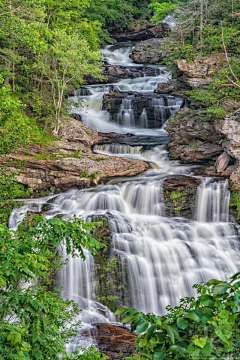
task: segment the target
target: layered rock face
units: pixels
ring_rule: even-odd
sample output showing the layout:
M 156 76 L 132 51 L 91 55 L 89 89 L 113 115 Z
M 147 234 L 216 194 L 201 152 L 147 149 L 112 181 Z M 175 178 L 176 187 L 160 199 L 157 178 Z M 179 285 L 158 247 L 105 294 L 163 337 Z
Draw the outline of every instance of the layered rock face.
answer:
M 119 42 L 126 41 L 138 41 L 150 39 L 154 37 L 165 37 L 170 30 L 170 29 L 169 25 L 165 23 L 157 25 L 155 25 L 152 23 L 146 20 L 140 20 L 133 24 L 122 32 L 114 33 L 111 34 L 113 38 Z
M 98 347 L 100 351 L 108 356 L 112 360 L 118 360 L 123 359 L 130 356 L 133 356 L 135 351 L 135 341 L 137 336 L 129 331 L 129 330 L 123 327 L 113 325 L 109 324 L 97 323 L 99 324 L 94 324 L 96 327 L 96 339 Z
M 212 81 L 212 76 L 215 71 L 219 69 L 225 60 L 225 54 L 216 54 L 206 57 L 200 57 L 196 59 L 193 63 L 187 63 L 186 60 L 177 61 L 176 64 L 178 69 L 183 75 L 187 84 L 192 88 L 201 88 L 211 83 Z
M 50 188 L 57 188 L 63 192 L 73 187 L 77 187 L 81 189 L 97 185 L 100 181 L 117 176 L 131 176 L 136 175 L 148 169 L 148 164 L 140 160 L 121 158 L 96 154 L 92 152 L 91 147 L 103 139 L 96 131 L 89 128 L 78 120 L 70 119 L 62 121 L 60 131 L 61 141 L 55 141 L 51 146 L 43 147 L 34 145 L 25 150 L 20 151 L 16 154 L 14 154 L 0 158 L 0 164 L 8 166 L 10 171 L 18 173 L 17 178 L 18 182 L 35 190 L 50 190 Z M 19 167 L 21 170 L 19 174 Z
M 232 172 L 230 176 L 230 180 L 231 180 L 236 189 L 240 189 L 240 109 L 239 109 L 233 113 L 226 116 L 222 124 L 221 131 L 226 137 L 226 141 L 223 142 L 223 147 L 225 151 L 225 155 L 221 162 L 222 164 L 224 160 L 224 168 L 228 160 L 232 158 L 236 160 L 235 166 L 232 166 Z M 218 167 L 220 162 L 219 162 L 220 158 L 218 161 Z
M 155 38 L 147 40 L 143 41 L 142 41 L 135 46 L 130 57 L 135 62 L 139 64 L 146 64 L 144 63 L 153 64 L 157 64 L 161 61 L 163 60 L 163 55 L 160 49 L 160 45 L 162 41 L 162 39 Z
M 187 90 L 195 89 L 199 88 L 200 89 L 209 84 L 213 81 L 213 76 L 214 72 L 218 70 L 221 66 L 225 60 L 225 54 L 216 54 L 206 57 L 198 57 L 193 63 L 189 63 L 185 60 L 177 61 L 175 63 L 175 67 L 173 73 L 173 79 L 169 80 L 167 84 L 163 83 L 159 83 L 155 91 L 157 93 L 161 94 L 165 92 L 168 93 L 181 93 Z M 225 107 L 230 111 L 235 108 L 232 107 L 238 105 L 234 102 L 230 101 L 226 101 Z
M 210 122 L 205 119 L 204 115 L 199 114 L 199 112 L 195 110 L 185 108 L 178 111 L 175 115 L 170 118 L 166 127 L 166 131 L 168 131 L 170 140 L 169 146 L 170 155 L 174 158 L 180 159 L 185 163 L 205 163 L 214 160 L 223 152 L 222 143 L 224 137 L 220 129 L 220 124 L 215 122 Z

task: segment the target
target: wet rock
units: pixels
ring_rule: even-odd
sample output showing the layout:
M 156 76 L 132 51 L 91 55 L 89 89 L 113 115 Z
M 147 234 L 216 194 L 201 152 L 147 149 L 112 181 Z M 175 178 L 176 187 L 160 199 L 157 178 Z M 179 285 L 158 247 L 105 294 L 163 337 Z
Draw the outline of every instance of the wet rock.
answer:
M 95 288 L 95 294 L 98 301 L 113 312 L 120 308 L 131 304 L 126 304 L 126 298 L 130 296 L 128 292 L 127 287 L 123 286 L 123 279 L 127 279 L 127 267 L 126 269 L 122 266 L 122 262 L 119 253 L 113 250 L 113 237 L 107 216 L 93 216 L 91 219 L 92 222 L 101 223 L 96 225 L 92 233 L 93 238 L 98 239 L 99 242 L 106 247 L 99 249 L 96 255 L 94 255 Z
M 103 100 L 103 108 L 107 110 L 111 115 L 112 121 L 118 122 L 118 116 L 124 99 L 128 99 L 131 100 L 131 107 L 133 111 L 134 116 L 137 121 L 137 124 L 140 123 L 141 114 L 146 110 L 147 116 L 148 126 L 151 128 L 161 128 L 165 121 L 170 117 L 171 113 L 171 106 L 168 106 L 174 98 L 171 96 L 166 95 L 166 96 L 156 94 L 138 93 L 132 92 L 126 93 L 124 92 L 114 91 L 104 95 Z M 184 98 L 182 101 L 182 105 L 184 105 Z M 177 99 L 181 101 L 181 97 Z
M 169 79 L 167 83 L 158 83 L 157 87 L 154 91 L 154 93 L 161 94 L 169 94 L 175 91 L 176 90 L 174 81 Z
M 87 76 L 84 81 L 84 84 L 87 85 L 96 84 L 115 83 L 122 79 L 133 78 L 141 77 L 146 76 L 154 76 L 156 75 L 156 71 L 154 68 L 142 66 L 142 67 L 111 65 L 106 63 L 102 67 L 102 79 L 96 79 L 90 76 Z
M 190 176 L 178 175 L 174 175 L 176 176 L 171 176 L 166 179 L 163 186 L 164 193 L 165 215 L 173 217 L 184 217 L 192 219 L 194 215 L 196 200 L 196 194 L 198 185 L 202 182 L 200 180 Z
M 217 173 L 221 173 L 226 170 L 231 160 L 231 157 L 225 152 L 223 152 L 218 158 L 216 162 L 216 169 Z
M 185 108 L 180 110 L 170 118 L 166 127 L 166 132 L 168 130 L 170 142 L 168 146 L 170 154 L 173 158 L 181 159 L 185 163 L 203 163 L 216 160 L 216 159 L 223 151 L 222 146 L 223 136 L 221 132 L 219 123 L 209 121 L 198 111 Z
M 221 67 L 225 60 L 225 54 L 214 54 L 207 57 L 200 57 L 196 59 L 193 63 L 189 63 L 185 60 L 176 61 L 176 65 L 178 70 L 182 78 L 181 81 L 186 83 L 191 89 L 198 88 L 202 88 L 206 85 L 210 84 L 213 80 L 212 76 L 214 72 L 215 72 Z
M 140 20 L 130 26 L 123 31 L 121 32 L 115 32 L 111 34 L 113 38 L 117 40 L 118 42 L 127 41 L 138 41 L 150 39 L 156 37 L 163 37 L 167 36 L 167 35 L 170 30 L 170 28 L 168 24 L 164 23 L 158 25 L 154 25 L 154 24 L 146 20 Z
M 97 330 L 96 336 L 97 346 L 100 351 L 108 356 L 109 356 L 110 360 L 118 360 L 123 359 L 126 357 L 133 356 L 135 352 L 135 345 L 136 335 L 132 333 L 127 329 L 123 327 L 119 326 L 115 326 L 110 324 L 105 324 L 99 323 L 94 325 L 96 326 Z
M 157 64 L 161 61 L 163 60 L 163 55 L 160 49 L 160 45 L 162 41 L 161 39 L 154 38 L 152 39 L 146 40 L 139 43 L 135 46 L 130 57 L 135 63 L 142 64 L 147 64 L 145 63 L 152 64 Z

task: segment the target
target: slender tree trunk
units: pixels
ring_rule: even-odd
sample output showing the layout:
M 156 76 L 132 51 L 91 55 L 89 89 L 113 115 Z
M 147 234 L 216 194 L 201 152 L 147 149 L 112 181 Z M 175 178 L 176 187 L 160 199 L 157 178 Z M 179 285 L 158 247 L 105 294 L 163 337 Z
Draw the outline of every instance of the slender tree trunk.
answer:
M 200 39 L 201 53 L 203 50 L 203 34 L 202 36 L 203 28 L 203 5 L 204 7 L 203 1 L 205 0 L 200 0 Z

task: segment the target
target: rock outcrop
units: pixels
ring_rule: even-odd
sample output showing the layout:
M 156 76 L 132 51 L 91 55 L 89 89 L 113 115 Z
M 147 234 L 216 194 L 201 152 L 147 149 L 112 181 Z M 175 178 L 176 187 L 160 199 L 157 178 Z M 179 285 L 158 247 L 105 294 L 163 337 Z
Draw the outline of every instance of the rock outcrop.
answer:
M 160 45 L 162 41 L 162 40 L 157 38 L 153 38 L 153 39 L 146 40 L 139 43 L 134 47 L 132 53 L 131 52 L 130 57 L 135 63 L 142 64 L 147 64 L 145 63 L 152 64 L 157 64 L 161 61 L 163 60 L 163 55 L 160 49 Z
M 225 151 L 235 162 L 235 166 L 230 168 L 233 170 L 230 177 L 230 179 L 232 182 L 236 189 L 240 189 L 240 109 L 235 112 L 227 115 L 224 120 L 222 124 L 221 132 L 225 135 L 226 139 L 223 143 L 223 147 Z
M 17 154 L 13 154 L 0 157 L 0 164 L 8 166 L 10 171 L 17 172 L 21 169 L 20 173 L 17 175 L 17 179 L 20 183 L 33 189 L 34 191 L 47 190 L 54 188 L 65 191 L 73 187 L 77 187 L 81 189 L 97 185 L 99 182 L 115 176 L 134 176 L 148 169 L 148 164 L 142 161 L 133 159 L 128 159 L 111 156 L 103 156 L 92 152 L 91 147 L 103 139 L 96 131 L 89 128 L 79 121 L 71 118 L 63 121 L 60 129 L 60 133 L 62 140 L 53 142 L 51 146 L 42 147 L 37 145 L 31 146 L 27 149 L 19 150 Z
M 209 84 L 213 81 L 213 74 L 221 67 L 225 60 L 225 54 L 215 54 L 207 57 L 200 57 L 196 59 L 193 63 L 188 63 L 186 60 L 176 61 L 173 71 L 173 79 L 169 80 L 167 84 L 159 83 L 154 92 L 161 94 L 165 92 L 166 93 L 179 94 L 184 92 L 185 90 L 189 90 L 198 88 L 202 88 Z M 233 111 L 237 109 L 238 103 L 237 101 L 227 100 L 224 104 L 224 108 L 228 111 Z
M 98 323 L 93 325 L 96 326 L 96 336 L 97 346 L 100 351 L 108 356 L 109 356 L 110 360 L 118 360 L 123 359 L 127 357 L 133 356 L 135 351 L 135 341 L 137 336 L 129 331 L 129 330 L 125 328 L 120 326 L 116 326 L 109 324 Z
M 154 24 L 146 20 L 140 20 L 130 26 L 123 31 L 119 33 L 120 32 L 116 32 L 111 34 L 113 38 L 119 42 L 124 41 L 138 41 L 150 39 L 156 37 L 163 37 L 167 36 L 167 35 L 170 30 L 170 28 L 168 24 L 164 23 L 158 25 L 154 25 Z
M 176 61 L 177 68 L 184 78 L 185 82 L 192 88 L 201 88 L 209 84 L 213 81 L 212 75 L 221 67 L 225 60 L 225 54 L 215 54 L 205 57 L 200 57 L 196 59 L 193 63 L 189 63 L 185 60 Z
M 176 176 L 171 176 L 166 179 L 163 186 L 164 193 L 165 215 L 173 217 L 183 217 L 193 219 L 195 210 L 196 200 L 197 187 L 202 181 L 191 176 L 179 175 L 174 175 Z
M 204 115 L 195 110 L 185 108 L 178 111 L 175 115 L 170 118 L 166 127 L 166 130 L 169 134 L 170 142 L 168 146 L 171 157 L 182 160 L 185 163 L 205 163 L 215 161 L 219 155 L 223 152 L 222 143 L 224 137 L 220 129 L 220 124 L 216 122 L 211 122 L 206 119 Z

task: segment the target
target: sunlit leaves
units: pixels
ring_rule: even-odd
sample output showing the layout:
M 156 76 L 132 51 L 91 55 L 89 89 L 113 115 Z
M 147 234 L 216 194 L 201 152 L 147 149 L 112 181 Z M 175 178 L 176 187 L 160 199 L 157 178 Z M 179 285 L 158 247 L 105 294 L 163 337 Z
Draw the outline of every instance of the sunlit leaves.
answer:
M 180 305 L 174 308 L 167 306 L 168 314 L 161 316 L 156 316 L 152 314 L 146 314 L 128 309 L 118 309 L 117 315 L 125 314 L 123 318 L 125 323 L 130 322 L 132 331 L 135 331 L 139 335 L 136 344 L 139 349 L 139 353 L 150 359 L 195 359 L 218 358 L 225 358 L 229 355 L 230 357 L 240 353 L 240 344 L 239 340 L 240 334 L 239 326 L 240 318 L 240 303 L 239 299 L 240 291 L 240 274 L 238 273 L 232 277 L 230 282 L 219 281 L 214 279 L 203 285 L 202 284 L 194 285 L 199 295 L 197 298 L 188 297 L 180 300 Z

